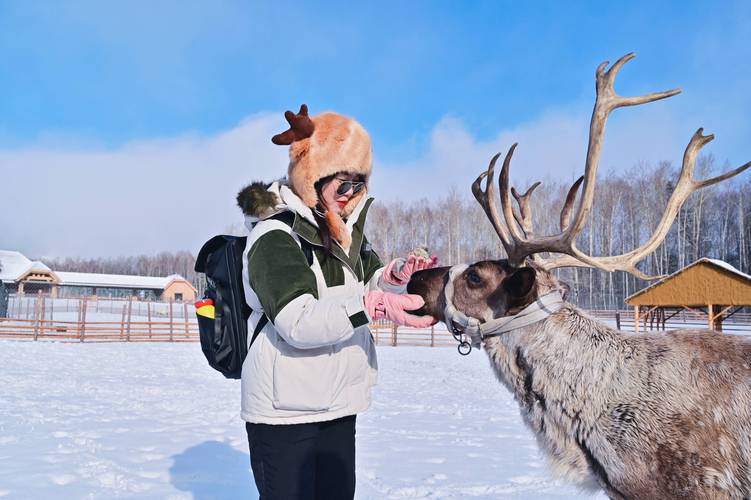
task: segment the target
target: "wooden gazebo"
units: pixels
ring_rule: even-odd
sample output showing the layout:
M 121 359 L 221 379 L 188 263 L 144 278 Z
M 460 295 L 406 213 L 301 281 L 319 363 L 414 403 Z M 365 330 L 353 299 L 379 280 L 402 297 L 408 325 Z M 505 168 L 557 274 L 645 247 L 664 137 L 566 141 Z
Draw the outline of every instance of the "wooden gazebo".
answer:
M 635 329 L 638 333 L 640 320 L 648 316 L 656 317 L 662 325 L 669 319 L 685 309 L 706 315 L 709 329 L 722 331 L 722 321 L 728 318 L 745 306 L 751 306 L 751 276 L 740 271 L 723 261 L 714 259 L 702 258 L 687 266 L 626 298 L 625 302 L 634 307 Z

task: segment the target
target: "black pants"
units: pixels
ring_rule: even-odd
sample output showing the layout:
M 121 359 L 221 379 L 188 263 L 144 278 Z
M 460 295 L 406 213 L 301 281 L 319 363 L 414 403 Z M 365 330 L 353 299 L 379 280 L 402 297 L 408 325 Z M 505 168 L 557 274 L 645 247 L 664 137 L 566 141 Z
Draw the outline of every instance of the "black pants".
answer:
M 355 415 L 331 421 L 305 424 L 279 425 L 256 424 L 246 423 L 250 452 L 251 465 L 261 500 L 353 500 L 355 488 Z

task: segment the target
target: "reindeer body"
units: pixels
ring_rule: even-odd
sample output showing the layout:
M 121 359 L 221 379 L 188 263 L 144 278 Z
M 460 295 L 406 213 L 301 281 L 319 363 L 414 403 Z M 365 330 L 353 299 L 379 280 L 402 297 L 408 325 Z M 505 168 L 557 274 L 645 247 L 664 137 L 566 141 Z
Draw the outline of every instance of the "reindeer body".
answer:
M 620 332 L 594 320 L 572 305 L 568 305 L 542 322 L 487 340 L 485 347 L 497 377 L 514 395 L 520 405 L 525 422 L 533 430 L 556 473 L 589 489 L 600 485 L 611 498 L 641 498 L 734 499 L 751 498 L 751 340 L 696 330 L 680 330 L 668 333 L 637 335 Z
M 586 487 L 601 487 L 614 499 L 751 499 L 751 340 L 698 330 L 680 330 L 668 333 L 637 335 L 612 330 L 568 303 L 539 322 L 509 331 L 494 328 L 524 317 L 526 312 L 548 294 L 559 294 L 563 287 L 550 271 L 563 267 L 585 267 L 628 272 L 642 279 L 655 279 L 644 274 L 636 265 L 660 246 L 682 206 L 692 192 L 721 182 L 751 168 L 751 162 L 706 180 L 693 177 L 698 153 L 714 137 L 698 129 L 685 149 L 680 173 L 662 217 L 649 237 L 635 248 L 618 255 L 590 256 L 577 248 L 577 237 L 584 228 L 593 205 L 597 173 L 607 119 L 613 110 L 653 102 L 678 94 L 678 89 L 631 97 L 619 96 L 613 87 L 619 70 L 635 55 L 627 53 L 611 66 L 604 61 L 595 72 L 596 100 L 591 120 L 584 174 L 570 187 L 560 214 L 560 233 L 539 237 L 534 230 L 531 196 L 538 182 L 522 194 L 509 187 L 509 170 L 516 143 L 507 151 L 499 177 L 500 212 L 493 180 L 499 152 L 471 186 L 473 193 L 503 245 L 508 259 L 426 270 L 413 274 L 407 291 L 421 295 L 426 303 L 419 311 L 444 320 L 456 336 L 469 337 L 476 346 L 483 342 L 499 380 L 511 390 L 521 406 L 523 415 L 558 474 Z M 581 186 L 580 203 L 574 205 Z

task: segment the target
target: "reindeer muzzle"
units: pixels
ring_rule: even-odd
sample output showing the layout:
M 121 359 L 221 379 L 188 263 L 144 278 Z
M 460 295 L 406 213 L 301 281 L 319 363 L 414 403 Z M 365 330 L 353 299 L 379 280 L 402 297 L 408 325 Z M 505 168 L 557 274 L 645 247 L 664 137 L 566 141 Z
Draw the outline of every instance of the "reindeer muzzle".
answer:
M 471 352 L 472 347 L 479 347 L 482 341 L 489 337 L 497 336 L 541 321 L 558 311 L 564 304 L 563 298 L 557 289 L 539 297 L 533 302 L 514 315 L 497 318 L 483 322 L 479 319 L 468 316 L 456 308 L 453 303 L 454 289 L 454 281 L 462 272 L 468 268 L 468 264 L 460 264 L 452 267 L 449 272 L 448 281 L 445 287 L 446 306 L 444 310 L 444 321 L 454 337 L 459 343 L 458 349 L 460 354 L 467 355 Z

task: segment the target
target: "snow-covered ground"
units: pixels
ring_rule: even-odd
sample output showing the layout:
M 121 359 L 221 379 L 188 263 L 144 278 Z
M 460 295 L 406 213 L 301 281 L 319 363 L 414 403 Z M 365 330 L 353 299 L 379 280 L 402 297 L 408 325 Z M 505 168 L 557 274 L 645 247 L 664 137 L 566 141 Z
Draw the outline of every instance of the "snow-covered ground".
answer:
M 154 499 L 257 499 L 251 475 L 244 427 L 239 418 L 239 382 L 225 379 L 206 365 L 198 344 L 86 344 L 47 342 L 1 341 L 0 352 L 0 497 L 18 499 L 139 498 Z M 522 425 L 516 403 L 492 375 L 485 355 L 478 352 L 461 358 L 454 349 L 414 347 L 379 347 L 380 377 L 371 409 L 357 418 L 357 499 L 446 498 L 458 499 L 523 498 L 594 498 L 551 478 L 530 432 Z

